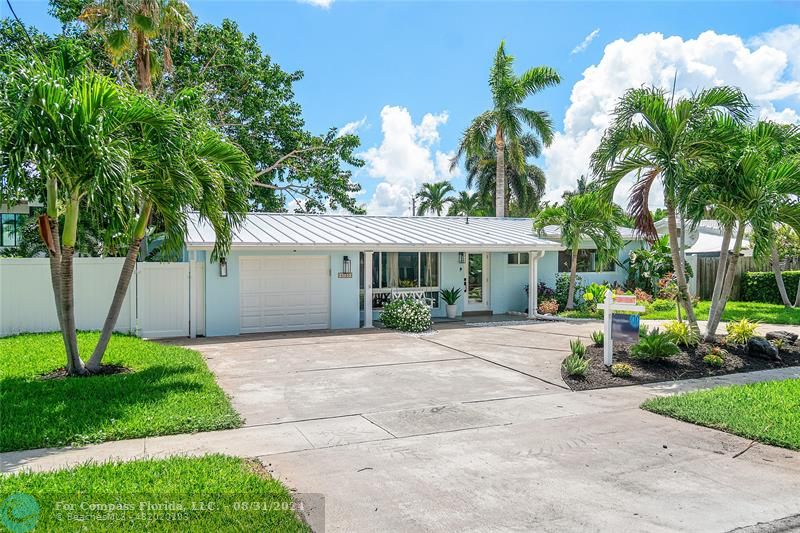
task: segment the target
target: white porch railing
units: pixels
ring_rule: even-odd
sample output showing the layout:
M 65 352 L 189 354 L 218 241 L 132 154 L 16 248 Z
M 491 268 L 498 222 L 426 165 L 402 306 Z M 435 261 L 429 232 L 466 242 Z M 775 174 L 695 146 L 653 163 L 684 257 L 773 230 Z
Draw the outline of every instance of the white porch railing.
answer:
M 372 309 L 381 309 L 386 302 L 398 297 L 419 299 L 434 309 L 439 307 L 439 287 L 414 287 L 410 288 L 372 288 Z

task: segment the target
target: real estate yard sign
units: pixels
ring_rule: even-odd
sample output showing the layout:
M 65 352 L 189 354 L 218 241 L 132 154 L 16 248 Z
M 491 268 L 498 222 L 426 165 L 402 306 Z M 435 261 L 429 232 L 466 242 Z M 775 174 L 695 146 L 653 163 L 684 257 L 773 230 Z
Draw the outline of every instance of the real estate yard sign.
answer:
M 628 314 L 614 313 L 614 311 L 641 312 L 645 311 L 644 306 L 636 305 L 635 300 L 632 303 L 629 298 L 621 301 L 615 301 L 613 292 L 606 290 L 604 301 L 598 307 L 604 310 L 604 363 L 607 367 L 613 364 L 613 343 L 614 339 L 627 342 L 638 342 L 639 322 L 639 316 L 634 314 Z M 619 324 L 615 328 L 611 325 L 615 323 Z M 635 340 L 630 341 L 631 337 Z M 616 329 L 617 335 L 614 335 Z

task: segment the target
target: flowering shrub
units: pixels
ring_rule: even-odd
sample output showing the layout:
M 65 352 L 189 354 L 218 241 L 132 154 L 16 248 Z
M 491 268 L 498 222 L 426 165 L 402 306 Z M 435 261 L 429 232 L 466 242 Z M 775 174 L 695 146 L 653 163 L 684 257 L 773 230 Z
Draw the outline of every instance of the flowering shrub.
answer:
M 539 314 L 549 314 L 553 315 L 557 314 L 559 309 L 559 305 L 557 301 L 550 299 L 551 300 L 546 300 L 539 303 L 538 310 Z
M 611 366 L 611 373 L 616 377 L 630 377 L 632 374 L 632 368 L 630 365 L 623 363 L 616 363 Z
M 422 332 L 428 330 L 432 326 L 431 312 L 430 308 L 422 302 L 412 299 L 399 298 L 390 301 L 385 304 L 381 316 L 381 320 L 386 327 L 407 332 Z

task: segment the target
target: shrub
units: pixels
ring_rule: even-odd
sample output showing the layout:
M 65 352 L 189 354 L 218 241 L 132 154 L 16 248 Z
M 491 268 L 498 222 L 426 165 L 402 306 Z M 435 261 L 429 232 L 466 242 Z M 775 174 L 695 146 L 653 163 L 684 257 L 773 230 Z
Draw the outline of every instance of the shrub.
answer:
M 645 291 L 639 288 L 635 288 L 634 293 L 636 297 L 637 302 L 645 302 L 643 303 L 648 304 L 653 301 L 653 297 Z
M 726 341 L 735 344 L 745 344 L 755 335 L 758 324 L 747 319 L 742 319 L 738 321 L 730 322 L 727 327 L 727 334 Z
M 385 304 L 381 316 L 381 320 L 386 327 L 407 332 L 422 332 L 428 330 L 432 326 L 431 311 L 427 305 L 420 301 L 408 298 L 399 298 L 390 301 Z
M 653 361 L 665 359 L 677 354 L 681 351 L 677 344 L 673 342 L 668 334 L 660 332 L 657 327 L 649 331 L 645 331 L 640 334 L 640 341 L 630 347 L 630 355 L 635 359 L 646 361 Z
M 630 377 L 632 374 L 632 368 L 630 365 L 623 363 L 616 363 L 611 366 L 611 372 L 613 376 L 618 377 Z
M 716 346 L 714 346 L 709 350 L 708 354 L 716 356 L 725 359 L 729 354 L 726 350 L 720 347 Z
M 557 301 L 552 299 L 539 302 L 538 311 L 541 314 L 549 314 L 554 315 L 558 313 L 559 309 L 559 305 Z
M 604 302 L 605 294 L 608 289 L 607 285 L 603 285 L 595 283 L 592 283 L 584 288 L 583 296 L 584 300 L 588 302 L 592 305 L 600 304 Z
M 603 331 L 598 330 L 592 332 L 591 335 L 592 340 L 596 346 L 603 346 L 604 342 L 604 335 Z
M 743 301 L 750 301 L 782 304 L 774 274 L 771 272 L 747 272 L 742 274 L 740 299 Z M 800 280 L 800 271 L 785 271 L 781 273 L 787 289 L 791 287 L 797 287 Z
M 786 343 L 785 339 L 779 338 L 772 340 L 773 347 L 774 346 L 780 353 L 784 348 Z
M 675 309 L 675 302 L 665 299 L 660 299 L 660 298 L 652 301 L 648 306 L 649 310 L 654 311 L 670 311 Z
M 589 361 L 583 357 L 574 353 L 573 353 L 563 360 L 563 366 L 567 375 L 574 377 L 584 377 L 589 366 Z
M 584 344 L 578 339 L 573 339 L 575 340 L 570 340 L 570 350 L 572 355 L 576 355 L 582 358 L 584 358 L 586 354 L 586 348 Z
M 558 303 L 560 309 L 564 309 L 566 306 L 569 288 L 569 273 L 561 273 L 557 275 L 554 293 L 554 298 Z M 580 276 L 576 276 L 575 287 L 576 303 L 578 299 L 577 295 L 579 295 L 583 289 L 583 281 Z
M 675 344 L 686 346 L 697 346 L 700 340 L 698 334 L 689 326 L 687 322 L 673 321 L 664 325 L 665 332 Z
M 555 291 L 551 288 L 547 286 L 544 282 L 539 282 L 537 292 L 539 301 L 546 300 L 551 300 L 555 299 Z
M 718 355 L 712 353 L 708 353 L 708 354 L 704 356 L 703 361 L 710 366 L 720 368 L 724 365 L 724 359 Z

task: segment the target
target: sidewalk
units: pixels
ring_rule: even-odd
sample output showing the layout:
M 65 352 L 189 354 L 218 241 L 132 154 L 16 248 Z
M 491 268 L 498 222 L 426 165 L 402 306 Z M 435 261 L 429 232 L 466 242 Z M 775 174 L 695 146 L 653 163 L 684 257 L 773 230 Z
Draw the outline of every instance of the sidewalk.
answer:
M 0 453 L 0 473 L 11 473 L 24 470 L 45 471 L 60 469 L 88 462 L 123 461 L 146 458 L 158 458 L 173 455 L 199 455 L 218 453 L 248 457 L 260 457 L 305 450 L 329 448 L 385 440 L 397 440 L 420 435 L 396 435 L 386 431 L 372 420 L 391 417 L 394 413 L 364 413 L 333 418 L 251 426 L 238 429 L 107 442 L 89 446 L 38 449 Z M 459 415 L 450 418 L 446 426 L 430 428 L 429 434 L 511 425 L 536 420 L 563 419 L 579 415 L 612 413 L 635 409 L 646 398 L 726 385 L 795 378 L 800 378 L 800 366 L 706 378 L 579 392 L 566 391 L 553 394 L 512 399 L 507 398 L 449 406 L 431 406 L 432 409 L 446 408 Z M 433 423 L 442 423 L 442 418 Z

